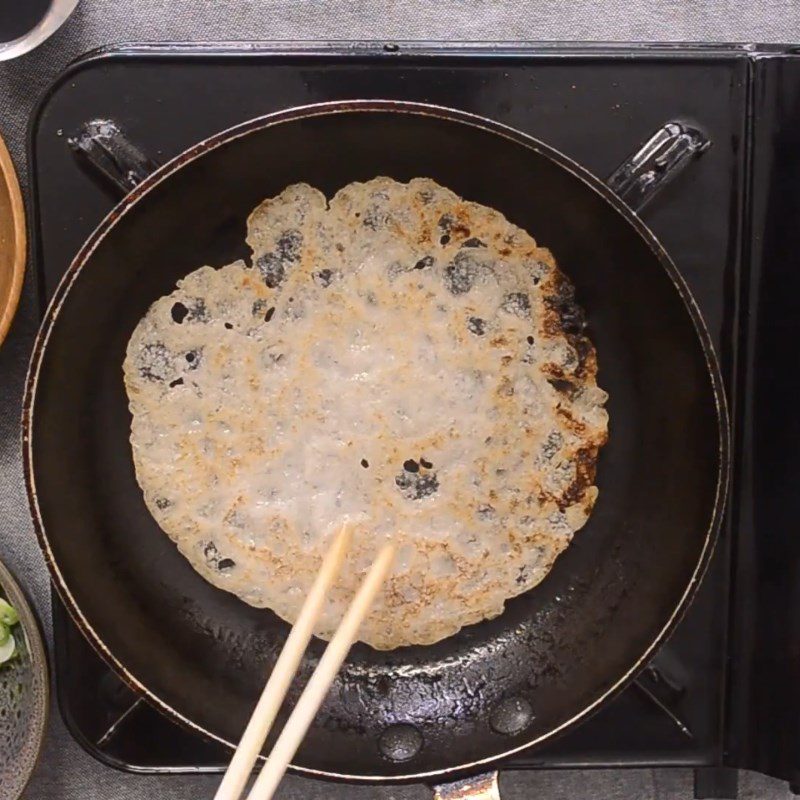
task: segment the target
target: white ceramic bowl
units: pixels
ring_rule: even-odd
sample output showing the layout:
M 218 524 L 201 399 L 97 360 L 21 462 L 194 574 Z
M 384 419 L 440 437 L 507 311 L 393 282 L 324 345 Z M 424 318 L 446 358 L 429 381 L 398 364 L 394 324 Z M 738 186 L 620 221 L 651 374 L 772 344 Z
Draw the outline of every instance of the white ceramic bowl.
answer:
M 49 10 L 38 24 L 24 35 L 16 39 L 0 44 L 0 61 L 12 59 L 24 54 L 35 48 L 56 31 L 70 15 L 78 4 L 79 0 L 52 0 Z M 27 2 L 27 0 L 18 0 L 18 2 Z

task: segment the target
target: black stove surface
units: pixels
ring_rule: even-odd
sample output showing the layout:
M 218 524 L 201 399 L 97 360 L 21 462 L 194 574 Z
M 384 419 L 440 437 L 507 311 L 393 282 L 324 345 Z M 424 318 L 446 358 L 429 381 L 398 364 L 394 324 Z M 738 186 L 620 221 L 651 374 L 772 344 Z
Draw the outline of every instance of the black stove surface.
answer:
M 546 141 L 604 178 L 667 121 L 678 120 L 698 127 L 713 145 L 657 196 L 641 215 L 669 251 L 696 298 L 720 357 L 735 423 L 746 413 L 739 396 L 748 379 L 744 369 L 753 332 L 748 298 L 754 275 L 743 268 L 750 246 L 749 198 L 754 189 L 751 154 L 754 71 L 759 62 L 753 52 L 738 48 L 544 47 L 360 45 L 319 48 L 279 45 L 227 47 L 140 46 L 108 51 L 80 60 L 48 91 L 29 132 L 35 201 L 35 244 L 43 307 L 82 241 L 118 199 L 115 191 L 72 152 L 67 142 L 89 119 L 111 119 L 151 158 L 161 163 L 202 138 L 244 120 L 287 107 L 343 98 L 397 98 L 447 105 L 491 117 Z M 699 796 L 724 796 L 735 788 L 723 766 L 758 766 L 730 730 L 731 719 L 747 724 L 748 708 L 732 696 L 744 693 L 739 674 L 730 679 L 731 641 L 740 618 L 733 579 L 750 580 L 731 560 L 743 534 L 738 502 L 740 466 L 730 508 L 708 574 L 684 620 L 638 681 L 578 729 L 540 748 L 515 756 L 506 766 L 514 769 L 598 766 L 697 766 Z M 71 732 L 95 756 L 118 767 L 138 771 L 219 770 L 227 761 L 227 750 L 173 724 L 126 688 L 93 652 L 55 598 L 56 678 L 60 709 Z

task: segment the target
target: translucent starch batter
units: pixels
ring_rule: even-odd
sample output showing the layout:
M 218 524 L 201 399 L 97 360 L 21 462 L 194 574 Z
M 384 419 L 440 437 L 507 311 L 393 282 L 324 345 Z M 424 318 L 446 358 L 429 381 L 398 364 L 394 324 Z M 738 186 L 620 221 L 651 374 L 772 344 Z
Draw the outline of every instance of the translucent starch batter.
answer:
M 598 450 L 607 438 L 606 394 L 597 386 L 595 350 L 582 333 L 582 316 L 550 253 L 493 209 L 465 201 L 428 179 L 416 179 L 407 184 L 380 178 L 346 186 L 331 201 L 307 184 L 296 184 L 258 206 L 247 220 L 252 262 L 196 269 L 150 307 L 129 342 L 123 371 L 133 417 L 131 441 L 137 478 L 151 513 L 196 570 L 211 583 L 293 623 L 331 539 L 345 520 L 353 521 L 353 548 L 315 633 L 330 637 L 362 576 L 386 537 L 395 537 L 399 550 L 392 577 L 360 631 L 360 639 L 379 649 L 436 642 L 465 626 L 501 614 L 505 600 L 537 585 L 588 518 L 598 493 L 593 483 Z

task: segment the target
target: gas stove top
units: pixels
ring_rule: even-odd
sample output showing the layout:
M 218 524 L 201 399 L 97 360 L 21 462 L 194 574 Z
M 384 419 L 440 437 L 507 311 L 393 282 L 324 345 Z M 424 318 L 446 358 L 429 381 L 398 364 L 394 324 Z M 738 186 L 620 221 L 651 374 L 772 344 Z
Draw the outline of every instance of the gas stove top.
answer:
M 105 153 L 105 176 L 85 156 L 86 123 L 107 120 L 135 144 L 142 168 L 166 160 L 202 138 L 251 117 L 307 103 L 350 98 L 408 99 L 455 107 L 498 120 L 548 142 L 604 178 L 672 121 L 697 130 L 710 145 L 640 212 L 671 255 L 694 294 L 718 351 L 733 412 L 736 455 L 732 500 L 706 580 L 674 636 L 632 686 L 582 726 L 543 747 L 514 757 L 507 768 L 694 766 L 697 797 L 736 797 L 736 767 L 755 768 L 800 784 L 798 658 L 800 618 L 791 580 L 800 560 L 789 519 L 800 502 L 791 491 L 792 448 L 784 445 L 799 426 L 788 405 L 798 388 L 788 346 L 800 327 L 789 304 L 800 278 L 779 259 L 796 249 L 800 181 L 791 182 L 799 162 L 792 148 L 800 134 L 800 62 L 790 51 L 725 48 L 359 44 L 335 46 L 263 45 L 128 46 L 91 54 L 70 67 L 44 97 L 30 129 L 36 260 L 43 308 L 82 241 L 119 198 L 110 175 L 123 184 L 130 177 L 115 171 L 113 148 Z M 74 737 L 97 758 L 126 770 L 152 772 L 221 770 L 228 759 L 225 749 L 175 725 L 124 686 L 91 649 L 54 598 L 55 667 L 60 710 Z M 657 153 L 649 165 L 655 179 L 665 167 Z

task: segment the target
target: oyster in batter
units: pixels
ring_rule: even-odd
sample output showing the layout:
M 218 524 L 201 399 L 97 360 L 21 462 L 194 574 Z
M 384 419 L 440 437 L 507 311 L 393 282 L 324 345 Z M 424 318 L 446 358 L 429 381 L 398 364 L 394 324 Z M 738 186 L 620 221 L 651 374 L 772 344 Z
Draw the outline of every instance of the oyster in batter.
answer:
M 570 285 L 547 250 L 493 209 L 466 201 L 427 178 L 401 183 L 384 177 L 343 187 L 331 200 L 307 184 L 293 185 L 255 208 L 247 222 L 252 261 L 197 269 L 151 306 L 130 339 L 124 369 L 132 419 L 131 441 L 137 478 L 151 513 L 197 571 L 212 583 L 293 623 L 332 538 L 346 520 L 353 526 L 353 545 L 315 633 L 324 638 L 331 635 L 365 570 L 388 537 L 399 549 L 390 579 L 360 631 L 360 639 L 379 649 L 436 642 L 467 625 L 501 614 L 506 600 L 539 584 L 590 514 L 598 493 L 593 481 L 598 451 L 607 438 L 606 394 L 596 384 L 597 362 Z

